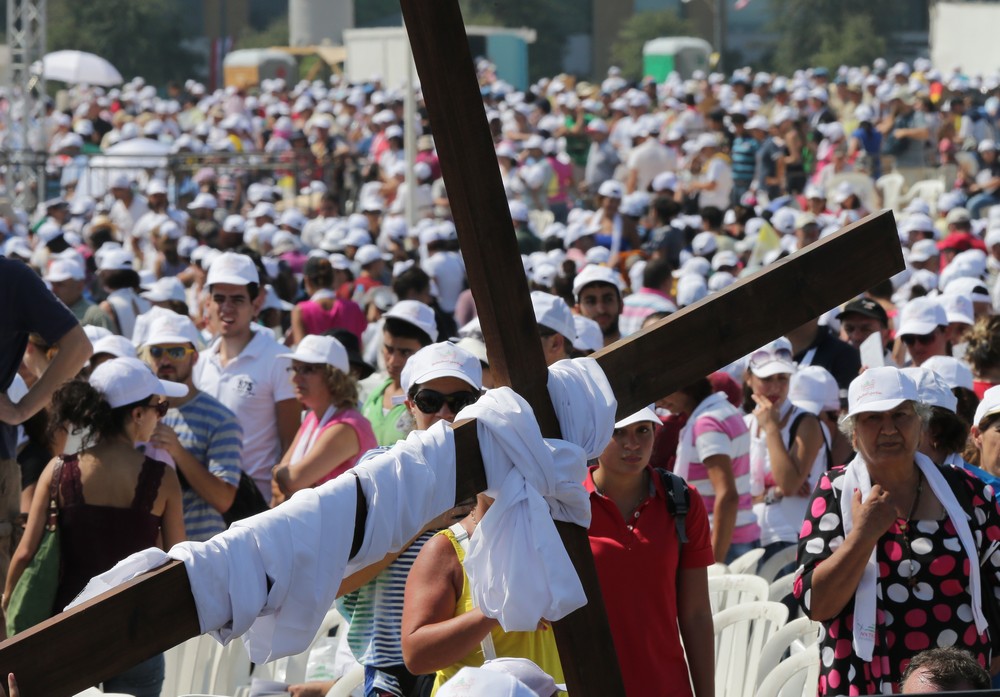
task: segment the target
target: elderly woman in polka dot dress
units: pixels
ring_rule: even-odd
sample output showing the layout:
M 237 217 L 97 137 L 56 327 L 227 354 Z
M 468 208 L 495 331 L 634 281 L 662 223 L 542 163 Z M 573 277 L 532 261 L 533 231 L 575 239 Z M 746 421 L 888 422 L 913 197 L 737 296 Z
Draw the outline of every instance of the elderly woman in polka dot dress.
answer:
M 984 610 L 1000 579 L 1000 514 L 991 488 L 961 469 L 937 466 L 917 450 L 928 415 L 912 379 L 895 368 L 871 368 L 853 381 L 849 390 L 849 411 L 842 424 L 858 454 L 849 465 L 825 473 L 813 494 L 801 532 L 798 551 L 800 565 L 794 593 L 809 617 L 822 623 L 820 694 L 870 695 L 898 692 L 898 683 L 911 658 L 921 650 L 952 645 L 969 651 L 984 668 L 991 664 L 991 639 Z

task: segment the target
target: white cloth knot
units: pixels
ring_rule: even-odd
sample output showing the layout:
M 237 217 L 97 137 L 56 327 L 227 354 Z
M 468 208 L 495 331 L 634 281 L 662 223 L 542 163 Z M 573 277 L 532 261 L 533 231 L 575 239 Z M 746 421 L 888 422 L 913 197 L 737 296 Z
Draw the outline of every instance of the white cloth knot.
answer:
M 586 603 L 586 595 L 554 525 L 553 518 L 589 528 L 591 512 L 589 498 L 583 486 L 587 460 L 599 454 L 612 436 L 616 402 L 607 381 L 596 362 L 588 359 L 580 362 L 562 361 L 551 370 L 549 388 L 565 439 L 543 439 L 529 404 L 507 387 L 492 390 L 460 414 L 460 418 L 476 418 L 488 483 L 487 494 L 496 499 L 470 540 L 470 549 L 465 563 L 476 605 L 488 616 L 498 619 L 505 631 L 533 631 L 541 619 L 558 620 Z

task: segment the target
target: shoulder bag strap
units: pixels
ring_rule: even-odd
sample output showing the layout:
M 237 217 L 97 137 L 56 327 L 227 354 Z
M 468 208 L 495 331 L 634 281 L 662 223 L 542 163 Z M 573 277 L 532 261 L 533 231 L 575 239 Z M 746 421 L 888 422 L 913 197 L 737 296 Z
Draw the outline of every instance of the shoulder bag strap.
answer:
M 48 510 L 45 529 L 52 532 L 56 530 L 58 522 L 58 493 L 64 461 L 61 455 L 57 460 L 53 469 L 52 480 L 50 484 L 50 492 Z

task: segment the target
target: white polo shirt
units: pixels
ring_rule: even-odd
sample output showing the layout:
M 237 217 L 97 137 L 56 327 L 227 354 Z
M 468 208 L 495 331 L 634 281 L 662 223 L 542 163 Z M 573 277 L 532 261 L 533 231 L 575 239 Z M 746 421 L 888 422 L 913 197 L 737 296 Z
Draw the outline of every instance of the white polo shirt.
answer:
M 278 358 L 279 354 L 287 352 L 287 348 L 278 343 L 269 331 L 255 331 L 252 339 L 240 354 L 223 367 L 219 354 L 220 340 L 216 340 L 200 357 L 195 365 L 194 382 L 198 389 L 214 397 L 236 414 L 243 431 L 243 442 L 241 468 L 254 479 L 266 500 L 271 500 L 271 472 L 282 456 L 275 406 L 277 402 L 294 398 L 294 392 L 287 369 L 291 362 L 286 358 Z

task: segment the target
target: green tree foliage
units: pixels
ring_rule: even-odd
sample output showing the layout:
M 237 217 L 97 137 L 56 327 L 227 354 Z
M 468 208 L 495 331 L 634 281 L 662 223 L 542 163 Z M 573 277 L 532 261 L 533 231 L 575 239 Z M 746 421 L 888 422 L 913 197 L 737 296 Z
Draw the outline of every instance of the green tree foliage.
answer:
M 675 36 L 691 36 L 693 31 L 691 24 L 678 16 L 674 10 L 661 10 L 638 12 L 624 22 L 611 49 L 611 61 L 621 69 L 625 78 L 632 80 L 642 79 L 643 62 L 642 51 L 645 43 L 656 38 Z
M 184 20 L 179 3 L 168 0 L 103 0 L 99 1 L 49 0 L 47 48 L 49 52 L 64 49 L 73 49 L 91 52 L 103 57 L 112 63 L 126 80 L 137 75 L 144 77 L 148 83 L 161 85 L 170 80 L 183 80 L 195 73 L 196 57 L 182 45 Z
M 797 69 L 820 65 L 833 69 L 842 64 L 855 65 L 867 63 L 886 52 L 887 46 L 885 37 L 899 26 L 900 17 L 905 13 L 913 11 L 913 3 L 905 0 L 771 0 L 776 28 L 780 37 L 774 56 L 774 69 L 788 74 Z
M 264 48 L 275 46 L 284 46 L 288 45 L 290 33 L 288 16 L 285 14 L 274 19 L 264 28 L 259 31 L 248 31 L 243 33 L 235 44 L 235 49 Z

